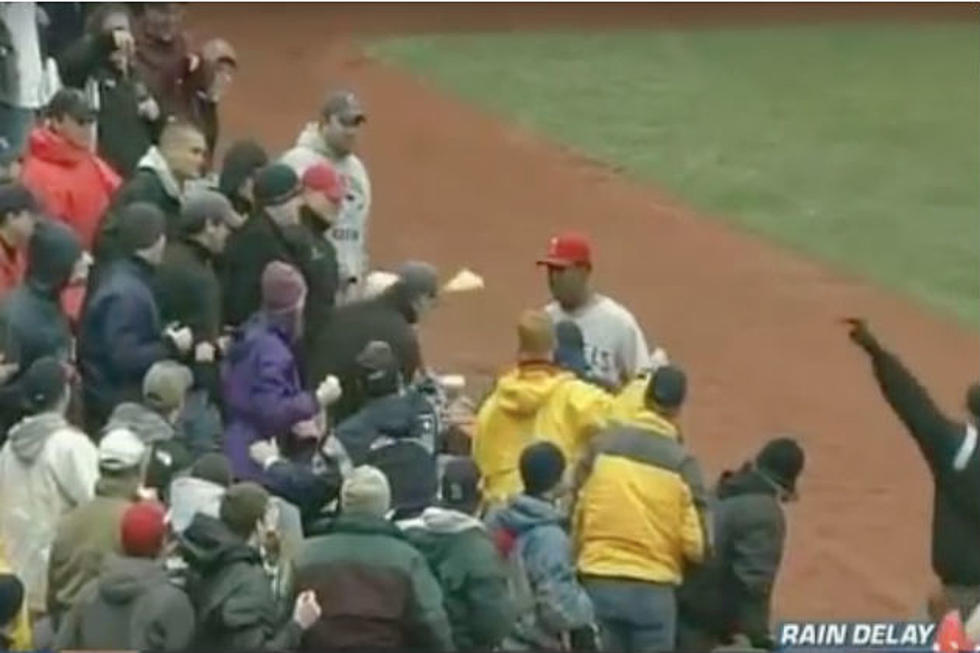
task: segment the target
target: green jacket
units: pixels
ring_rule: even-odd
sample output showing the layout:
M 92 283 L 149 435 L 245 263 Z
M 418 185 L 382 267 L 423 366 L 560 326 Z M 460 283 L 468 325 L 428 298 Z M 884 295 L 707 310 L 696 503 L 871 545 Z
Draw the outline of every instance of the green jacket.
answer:
M 303 636 L 303 648 L 307 650 L 326 650 L 335 648 L 453 650 L 452 638 L 440 588 L 425 559 L 404 537 L 397 527 L 385 520 L 367 515 L 343 514 L 333 523 L 327 535 L 307 539 L 295 560 L 296 591 L 314 590 L 322 608 L 322 618 Z
M 452 629 L 454 642 L 458 650 L 490 650 L 495 648 L 510 631 L 515 618 L 513 601 L 508 593 L 507 577 L 502 561 L 482 522 L 462 512 L 434 507 L 425 510 L 418 518 L 404 521 L 399 524 L 410 541 L 424 554 L 444 593 L 444 603 Z

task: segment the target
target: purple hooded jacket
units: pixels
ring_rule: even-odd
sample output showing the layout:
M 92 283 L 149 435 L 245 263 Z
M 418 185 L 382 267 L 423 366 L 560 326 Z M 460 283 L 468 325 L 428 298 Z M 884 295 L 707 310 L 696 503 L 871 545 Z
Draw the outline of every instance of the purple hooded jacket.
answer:
M 230 460 L 233 473 L 240 480 L 261 481 L 262 470 L 249 456 L 249 446 L 258 440 L 286 435 L 296 423 L 312 418 L 318 413 L 319 407 L 313 394 L 303 390 L 292 350 L 288 330 L 270 321 L 264 313 L 258 313 L 248 321 L 231 347 L 222 366 L 223 396 L 226 408 L 226 420 L 224 450 Z

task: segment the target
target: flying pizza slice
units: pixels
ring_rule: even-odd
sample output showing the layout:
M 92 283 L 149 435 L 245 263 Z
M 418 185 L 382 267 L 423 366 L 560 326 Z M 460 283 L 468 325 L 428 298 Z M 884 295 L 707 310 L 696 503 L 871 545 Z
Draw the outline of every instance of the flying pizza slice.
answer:
M 474 291 L 483 289 L 485 286 L 483 278 L 468 269 L 464 268 L 457 273 L 443 288 L 443 292 L 451 293 L 466 292 Z

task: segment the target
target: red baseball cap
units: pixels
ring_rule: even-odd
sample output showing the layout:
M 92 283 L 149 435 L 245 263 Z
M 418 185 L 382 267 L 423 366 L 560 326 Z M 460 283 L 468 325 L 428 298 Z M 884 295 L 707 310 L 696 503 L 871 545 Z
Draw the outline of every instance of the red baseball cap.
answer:
M 317 163 L 306 170 L 302 177 L 302 182 L 305 188 L 324 193 L 331 201 L 338 203 L 342 200 L 346 192 L 345 184 L 341 175 L 331 166 L 325 163 Z
M 537 265 L 544 265 L 549 267 L 564 268 L 575 266 L 592 267 L 591 247 L 587 238 L 583 235 L 575 233 L 565 233 L 552 238 L 550 242 L 547 256 L 537 261 Z

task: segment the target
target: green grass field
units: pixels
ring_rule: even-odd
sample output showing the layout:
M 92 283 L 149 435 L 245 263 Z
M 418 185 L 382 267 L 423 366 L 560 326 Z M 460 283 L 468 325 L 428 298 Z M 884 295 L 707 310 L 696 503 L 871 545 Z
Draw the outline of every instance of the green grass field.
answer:
M 628 175 L 657 184 L 699 209 L 731 220 L 741 227 L 911 295 L 938 310 L 972 324 L 980 323 L 980 152 L 980 34 L 974 25 L 856 25 L 696 31 L 632 31 L 593 33 L 521 33 L 414 37 L 368 43 L 372 56 L 407 67 L 438 86 L 514 122 L 625 169 Z

